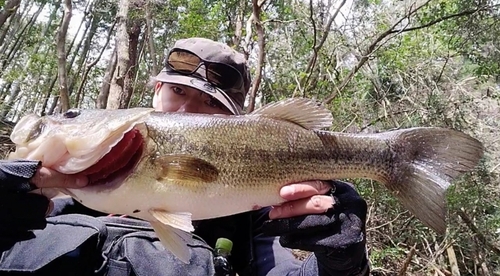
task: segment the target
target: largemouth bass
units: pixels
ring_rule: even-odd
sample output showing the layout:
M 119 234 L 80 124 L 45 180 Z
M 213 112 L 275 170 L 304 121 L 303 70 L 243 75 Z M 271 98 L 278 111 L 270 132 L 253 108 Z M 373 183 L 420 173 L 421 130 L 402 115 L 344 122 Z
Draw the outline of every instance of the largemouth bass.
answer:
M 189 262 L 190 256 L 188 246 L 193 229 L 192 221 L 230 215 L 282 203 L 279 191 L 285 184 L 314 180 L 326 180 L 348 178 L 366 178 L 382 183 L 411 212 L 426 225 L 440 233 L 445 232 L 445 192 L 452 181 L 462 174 L 473 170 L 483 155 L 483 144 L 470 136 L 458 131 L 442 128 L 413 128 L 370 134 L 350 134 L 330 132 L 321 129 L 330 127 L 333 119 L 330 111 L 307 99 L 290 99 L 265 106 L 247 115 L 235 116 L 180 113 L 160 113 L 148 108 L 140 108 L 113 110 L 70 110 L 64 114 L 42 117 L 28 114 L 18 122 L 10 136 L 17 148 L 8 158 L 41 160 L 45 166 L 66 174 L 85 174 L 90 180 L 90 185 L 80 189 L 66 189 L 62 191 L 88 207 L 105 213 L 122 214 L 149 221 L 164 246 L 184 262 Z

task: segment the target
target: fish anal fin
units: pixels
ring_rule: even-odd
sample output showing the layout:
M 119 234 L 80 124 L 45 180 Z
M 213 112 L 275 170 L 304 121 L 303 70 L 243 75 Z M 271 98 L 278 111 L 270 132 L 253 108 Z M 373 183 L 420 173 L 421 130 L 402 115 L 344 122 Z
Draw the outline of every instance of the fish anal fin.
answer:
M 202 159 L 185 154 L 174 154 L 170 155 L 166 155 L 158 157 L 154 160 L 155 164 L 159 168 L 158 177 L 162 179 L 168 179 L 181 182 L 198 183 L 209 183 L 217 180 L 219 173 L 218 169 L 210 163 Z
M 163 224 L 188 232 L 194 231 L 194 226 L 193 228 L 191 217 L 191 213 L 184 212 L 170 213 L 162 209 L 150 209 L 149 212 L 153 217 Z
M 153 228 L 163 246 L 182 262 L 186 264 L 190 264 L 190 250 L 188 244 L 192 241 L 192 237 L 191 233 L 173 227 L 169 225 L 164 224 L 160 222 L 150 222 Z
M 317 130 L 331 127 L 333 119 L 331 112 L 326 108 L 313 100 L 305 98 L 292 98 L 268 104 L 260 108 L 255 110 L 248 115 L 265 116 L 294 123 L 312 131 L 313 129 Z

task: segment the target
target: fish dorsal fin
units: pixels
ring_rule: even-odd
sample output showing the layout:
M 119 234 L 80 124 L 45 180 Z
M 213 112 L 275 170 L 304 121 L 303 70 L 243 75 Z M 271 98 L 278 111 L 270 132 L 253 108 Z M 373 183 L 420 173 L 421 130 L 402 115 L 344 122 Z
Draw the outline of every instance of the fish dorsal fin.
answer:
M 331 127 L 333 119 L 331 112 L 326 108 L 315 101 L 305 98 L 292 98 L 268 104 L 256 110 L 249 114 L 250 115 L 265 116 L 294 123 L 308 129 L 314 130 Z

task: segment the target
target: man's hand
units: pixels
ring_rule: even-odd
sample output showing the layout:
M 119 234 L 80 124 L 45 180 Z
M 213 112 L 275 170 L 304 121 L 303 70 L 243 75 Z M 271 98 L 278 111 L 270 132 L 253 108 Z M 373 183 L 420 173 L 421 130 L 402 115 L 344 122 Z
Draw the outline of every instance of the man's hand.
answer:
M 14 161 L 0 160 L 0 191 L 28 192 L 29 191 L 38 188 L 80 188 L 85 186 L 89 183 L 87 177 L 79 175 L 66 175 L 42 166 L 41 162 L 28 160 L 16 160 Z
M 88 178 L 84 176 L 78 175 L 66 175 L 45 167 L 40 167 L 35 174 L 31 179 L 31 183 L 33 183 L 36 187 L 41 188 L 80 188 L 85 187 L 88 183 Z
M 323 213 L 333 206 L 333 198 L 325 194 L 333 187 L 323 181 L 309 181 L 311 182 L 296 183 L 287 185 L 281 188 L 280 192 L 280 196 L 287 201 L 279 206 L 274 206 L 269 215 L 270 219 L 286 218 L 310 214 L 318 214 Z
M 50 213 L 53 207 L 53 202 L 49 199 L 55 194 L 49 191 L 54 190 L 49 188 L 80 188 L 86 186 L 88 181 L 85 177 L 65 175 L 50 169 L 42 167 L 39 161 L 20 160 L 12 161 L 0 160 L 0 233 L 4 234 L 22 232 L 34 229 L 41 229 L 45 227 L 46 223 L 45 217 Z
M 280 236 L 280 244 L 285 247 L 304 250 L 314 252 L 317 260 L 319 269 L 323 271 L 320 275 L 349 275 L 360 272 L 367 267 L 367 260 L 365 252 L 366 239 L 365 234 L 367 205 L 351 184 L 339 181 L 330 181 L 329 183 L 321 182 L 309 182 L 288 185 L 281 189 L 281 196 L 287 200 L 291 200 L 273 208 L 269 214 L 270 220 L 265 222 L 262 227 L 263 234 L 271 236 Z
M 80 188 L 85 187 L 88 183 L 88 178 L 84 176 L 76 175 L 67 175 L 45 167 L 39 167 L 34 175 L 29 182 L 39 188 L 29 192 L 32 193 L 39 194 L 49 199 L 51 199 L 58 195 L 61 192 L 56 188 Z M 52 201 L 50 201 L 47 209 L 46 214 L 49 214 L 53 210 L 54 206 Z

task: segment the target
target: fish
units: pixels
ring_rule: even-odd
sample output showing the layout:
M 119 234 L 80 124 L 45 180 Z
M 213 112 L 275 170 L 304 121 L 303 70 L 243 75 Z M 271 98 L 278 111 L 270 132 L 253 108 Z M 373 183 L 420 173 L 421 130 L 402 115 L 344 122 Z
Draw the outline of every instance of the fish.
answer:
M 66 188 L 60 190 L 89 208 L 105 213 L 126 215 L 150 222 L 163 246 L 184 263 L 190 263 L 189 244 L 193 237 L 193 221 L 226 216 L 281 204 L 280 188 L 290 183 L 339 179 L 369 179 L 381 184 L 390 191 L 399 202 L 426 226 L 441 234 L 446 232 L 446 190 L 457 178 L 475 169 L 484 154 L 484 146 L 479 140 L 461 131 L 439 127 L 414 127 L 370 133 L 346 133 L 330 131 L 334 116 L 326 107 L 313 100 L 305 98 L 290 98 L 265 105 L 248 114 L 232 115 L 181 113 L 162 113 L 146 107 L 123 109 L 71 109 L 64 113 L 47 116 L 29 114 L 21 117 L 9 137 L 16 146 L 7 159 L 40 160 L 44 166 L 65 174 L 79 174 L 88 176 L 89 184 L 82 188 Z

